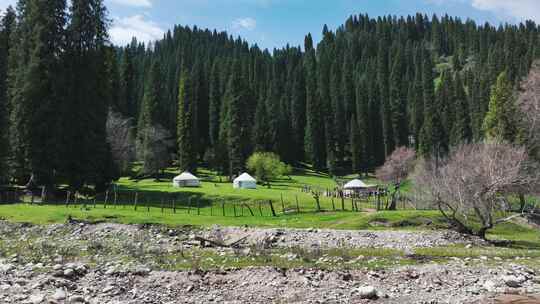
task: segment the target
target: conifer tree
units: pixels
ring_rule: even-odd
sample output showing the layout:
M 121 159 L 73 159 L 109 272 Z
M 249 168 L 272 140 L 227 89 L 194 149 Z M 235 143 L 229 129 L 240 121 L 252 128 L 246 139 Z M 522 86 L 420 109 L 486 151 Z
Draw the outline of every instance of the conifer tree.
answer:
M 433 63 L 429 56 L 425 56 L 423 63 L 423 74 L 422 78 L 423 86 L 424 112 L 424 121 L 420 136 L 420 145 L 419 145 L 421 154 L 425 157 L 438 157 L 444 153 L 445 149 L 443 141 L 444 133 L 439 110 L 436 107 L 434 92 Z
M 393 152 L 396 145 L 400 147 L 409 145 L 408 144 L 407 112 L 406 114 L 407 106 L 405 96 L 405 90 L 404 88 L 405 82 L 403 78 L 405 73 L 404 59 L 402 51 L 398 49 L 396 52 L 391 74 L 390 87 L 390 97 L 389 106 L 391 127 L 393 136 L 392 142 L 394 143 L 390 152 Z
M 157 126 L 160 126 L 159 111 L 159 102 L 162 90 L 161 89 L 161 66 L 159 61 L 155 60 L 152 64 L 150 72 L 145 88 L 138 125 L 138 153 L 143 161 L 143 173 L 153 174 L 157 173 L 153 161 L 155 156 L 153 152 L 155 147 L 151 144 L 154 142 L 150 135 Z
M 313 49 L 311 48 L 312 44 L 311 36 L 306 37 L 306 50 L 309 50 L 305 58 L 306 80 L 306 123 L 305 146 L 306 156 L 312 163 L 316 170 L 320 170 L 324 169 L 326 160 L 325 150 L 324 127 L 324 122 L 321 111 L 321 106 L 317 92 L 317 76 L 315 72 L 316 68 L 315 54 Z
M 500 140 L 510 142 L 514 142 L 519 134 L 519 125 L 517 117 L 517 108 L 513 94 L 512 86 L 505 71 L 498 76 L 496 84 L 492 88 L 491 96 L 489 104 L 489 109 L 484 119 L 483 128 L 486 138 L 494 140 Z
M 8 71 L 9 69 L 8 64 L 11 42 L 10 38 L 16 26 L 15 21 L 16 17 L 15 12 L 12 7 L 8 7 L 4 15 L 0 21 L 0 130 L 3 130 L 0 133 L 0 185 L 7 183 L 9 178 L 8 169 L 9 143 L 9 121 L 7 85 Z
M 209 137 L 211 146 L 214 147 L 218 144 L 219 138 L 220 117 L 221 105 L 221 85 L 219 75 L 220 74 L 219 67 L 217 60 L 214 61 L 210 75 L 209 92 Z
M 242 107 L 246 104 L 247 91 L 244 85 L 245 81 L 241 71 L 240 62 L 236 61 L 233 65 L 233 69 L 226 91 L 224 98 L 229 107 L 228 110 L 229 111 L 227 123 L 227 142 L 229 166 L 229 175 L 232 176 L 240 173 L 244 169 L 245 159 L 248 157 L 243 153 L 246 149 L 243 144 L 242 136 L 246 133 L 244 122 L 243 111 Z
M 455 121 L 452 128 L 450 136 L 450 143 L 452 146 L 456 146 L 462 143 L 470 143 L 473 137 L 471 127 L 471 123 L 470 110 L 469 106 L 461 78 L 459 74 L 460 73 L 456 73 L 454 84 L 455 108 Z
M 363 169 L 362 167 L 361 160 L 366 155 L 362 155 L 362 139 L 360 135 L 359 129 L 356 117 L 351 120 L 350 135 L 351 159 L 352 169 L 353 173 L 361 173 Z
M 388 56 L 388 46 L 385 40 L 380 40 L 377 59 L 377 80 L 379 88 L 383 134 L 385 151 L 384 155 L 387 156 L 391 154 L 395 148 L 394 135 L 392 127 L 392 115 L 389 96 L 389 79 Z
M 193 84 L 194 80 L 189 77 L 187 72 L 183 71 L 180 78 L 178 94 L 177 132 L 178 144 L 178 164 L 180 171 L 186 171 L 195 172 L 197 159 L 196 158 L 196 151 L 194 146 L 195 142 L 193 138 L 194 134 L 193 130 L 196 126 L 193 125 L 194 107 L 193 92 L 194 89 Z
M 258 102 L 255 115 L 255 122 L 254 126 L 253 133 L 254 148 L 256 152 L 266 152 L 271 150 L 272 144 L 269 127 L 267 107 L 265 98 L 261 97 Z
M 120 70 L 120 95 L 117 107 L 117 110 L 125 115 L 129 116 L 134 117 L 137 112 L 136 108 L 137 106 L 136 100 L 135 83 L 135 73 L 133 60 L 132 56 L 132 52 L 130 48 L 126 48 L 122 55 Z
M 62 64 L 58 55 L 65 49 L 66 3 L 62 0 L 46 1 L 29 0 L 19 2 L 18 8 L 20 16 L 20 20 L 14 47 L 13 69 L 10 76 L 10 102 L 12 127 L 10 136 L 13 140 L 12 146 L 16 164 L 15 165 L 21 173 L 30 178 L 27 184 L 30 188 L 36 185 L 43 185 L 49 188 L 55 184 L 55 171 L 58 167 L 58 149 L 60 145 L 61 131 L 56 129 L 59 125 L 59 116 L 54 113 L 62 107 L 62 99 L 65 95 L 61 92 L 62 70 Z
M 64 143 L 64 156 L 69 160 L 62 170 L 72 188 L 78 189 L 85 185 L 95 185 L 96 191 L 104 191 L 106 186 L 113 180 L 115 170 L 112 165 L 112 157 L 106 134 L 106 122 L 112 94 L 109 82 L 110 78 L 107 65 L 107 46 L 108 41 L 107 22 L 107 13 L 103 0 L 72 0 L 70 8 L 70 23 L 67 29 L 67 56 L 69 63 L 69 86 L 69 118 L 62 127 L 71 129 L 69 140 Z M 75 155 L 69 155 L 70 151 L 76 151 Z M 86 134 L 82 138 L 80 134 Z

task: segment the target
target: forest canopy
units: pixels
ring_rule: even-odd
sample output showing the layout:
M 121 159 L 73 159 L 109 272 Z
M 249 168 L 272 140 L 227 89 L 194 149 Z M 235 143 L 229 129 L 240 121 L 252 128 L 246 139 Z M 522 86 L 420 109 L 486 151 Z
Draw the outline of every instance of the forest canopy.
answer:
M 146 162 L 145 173 L 158 172 L 160 168 L 176 161 L 180 169 L 194 170 L 202 163 L 229 176 L 243 170 L 249 156 L 256 152 L 274 152 L 287 164 L 310 163 L 317 170 L 327 170 L 334 175 L 373 171 L 398 147 L 412 147 L 422 156 L 442 155 L 463 143 L 483 141 L 492 89 L 502 71 L 508 87 L 514 88 L 529 71 L 532 63 L 540 54 L 538 39 L 540 27 L 531 21 L 496 26 L 448 16 L 383 16 L 353 15 L 334 32 L 324 26 L 322 40 L 316 44 L 308 33 L 304 46 L 288 46 L 270 52 L 226 33 L 178 25 L 150 46 L 135 39 L 128 46 L 111 46 L 108 41 L 106 8 L 102 0 L 78 1 L 55 1 L 19 0 L 16 10 L 10 8 L 2 14 L 0 29 L 0 183 L 56 186 L 64 183 L 75 190 L 88 185 L 101 190 L 124 171 L 126 160 L 118 159 L 121 154 Z M 113 129 L 107 118 L 134 122 L 125 130 Z M 134 138 L 114 143 L 106 133 L 109 129 Z M 118 153 L 124 145 L 136 145 L 136 153 Z M 159 141 L 149 135 L 149 130 L 159 130 Z

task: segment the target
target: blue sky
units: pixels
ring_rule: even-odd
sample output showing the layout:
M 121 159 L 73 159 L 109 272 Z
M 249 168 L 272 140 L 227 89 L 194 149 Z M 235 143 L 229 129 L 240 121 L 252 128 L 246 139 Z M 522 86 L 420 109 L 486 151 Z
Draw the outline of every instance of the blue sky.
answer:
M 196 25 L 201 28 L 225 30 L 236 36 L 240 35 L 251 43 L 255 43 L 264 48 L 282 47 L 288 43 L 292 45 L 302 45 L 305 34 L 311 32 L 318 41 L 324 23 L 333 29 L 342 24 L 350 14 L 367 13 L 373 16 L 392 14 L 399 15 L 414 14 L 418 12 L 429 14 L 437 13 L 474 19 L 478 22 L 488 21 L 492 23 L 508 22 L 514 23 L 530 18 L 540 23 L 540 0 L 105 0 L 109 9 L 109 16 L 112 21 L 110 33 L 112 42 L 123 44 L 131 40 L 131 36 L 136 36 L 141 40 L 147 41 L 159 39 L 165 31 L 175 24 Z M 12 3 L 16 0 L 0 0 L 0 10 Z

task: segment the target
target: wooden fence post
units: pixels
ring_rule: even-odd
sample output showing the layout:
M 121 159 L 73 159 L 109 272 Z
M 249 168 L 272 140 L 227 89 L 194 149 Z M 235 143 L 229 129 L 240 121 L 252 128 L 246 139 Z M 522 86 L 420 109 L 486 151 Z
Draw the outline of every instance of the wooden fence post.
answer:
M 225 207 L 225 203 L 223 199 L 222 202 L 222 214 L 224 218 L 226 215 Z
M 71 194 L 71 192 L 69 191 L 67 191 L 66 202 L 65 204 L 67 208 L 68 204 L 69 206 L 69 201 Z
M 173 213 L 176 214 L 176 198 L 173 198 Z
M 116 207 L 117 203 L 117 190 L 115 185 L 114 190 L 114 204 Z
M 105 198 L 104 203 L 105 208 L 106 208 L 108 201 L 109 191 L 107 190 L 105 194 Z
M 200 200 L 198 197 L 197 202 L 197 215 L 200 215 Z
M 282 209 L 282 213 L 285 214 L 285 206 L 283 198 L 283 194 L 281 192 L 281 199 Z
M 74 203 L 74 207 L 76 208 L 78 201 L 78 193 L 79 195 L 78 190 L 75 194 Z
M 277 216 L 275 210 L 273 206 L 272 200 L 270 200 L 268 201 L 271 209 L 272 215 L 274 217 L 276 217 Z
M 188 214 L 191 214 L 191 205 L 192 199 L 193 198 L 189 197 L 188 202 Z
M 300 207 L 299 204 L 298 195 L 295 196 L 296 202 L 297 212 L 299 215 L 300 211 Z
M 163 215 L 164 211 L 164 201 L 162 197 L 160 203 L 161 207 L 160 205 L 161 209 L 161 212 Z
M 138 199 L 138 192 L 135 193 L 134 202 L 134 211 L 137 211 Z
M 332 203 L 333 211 L 336 211 L 334 199 L 333 195 L 331 199 Z

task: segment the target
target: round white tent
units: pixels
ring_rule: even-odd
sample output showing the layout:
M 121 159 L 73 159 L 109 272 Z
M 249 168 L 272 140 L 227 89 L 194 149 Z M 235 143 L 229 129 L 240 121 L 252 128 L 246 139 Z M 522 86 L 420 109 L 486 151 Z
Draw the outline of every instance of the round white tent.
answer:
M 362 181 L 358 179 L 355 179 L 345 184 L 344 189 L 357 189 L 368 188 L 369 186 Z
M 255 179 L 247 173 L 243 173 L 243 174 L 236 178 L 233 182 L 233 187 L 236 189 L 256 189 L 256 183 L 257 183 Z
M 350 195 L 355 193 L 365 191 L 371 189 L 375 187 L 374 185 L 369 185 L 358 179 L 355 179 L 345 184 L 343 188 L 346 195 Z
M 173 186 L 176 187 L 199 187 L 200 185 L 200 181 L 197 177 L 192 174 L 188 172 L 183 172 L 183 173 L 177 176 L 173 179 Z

